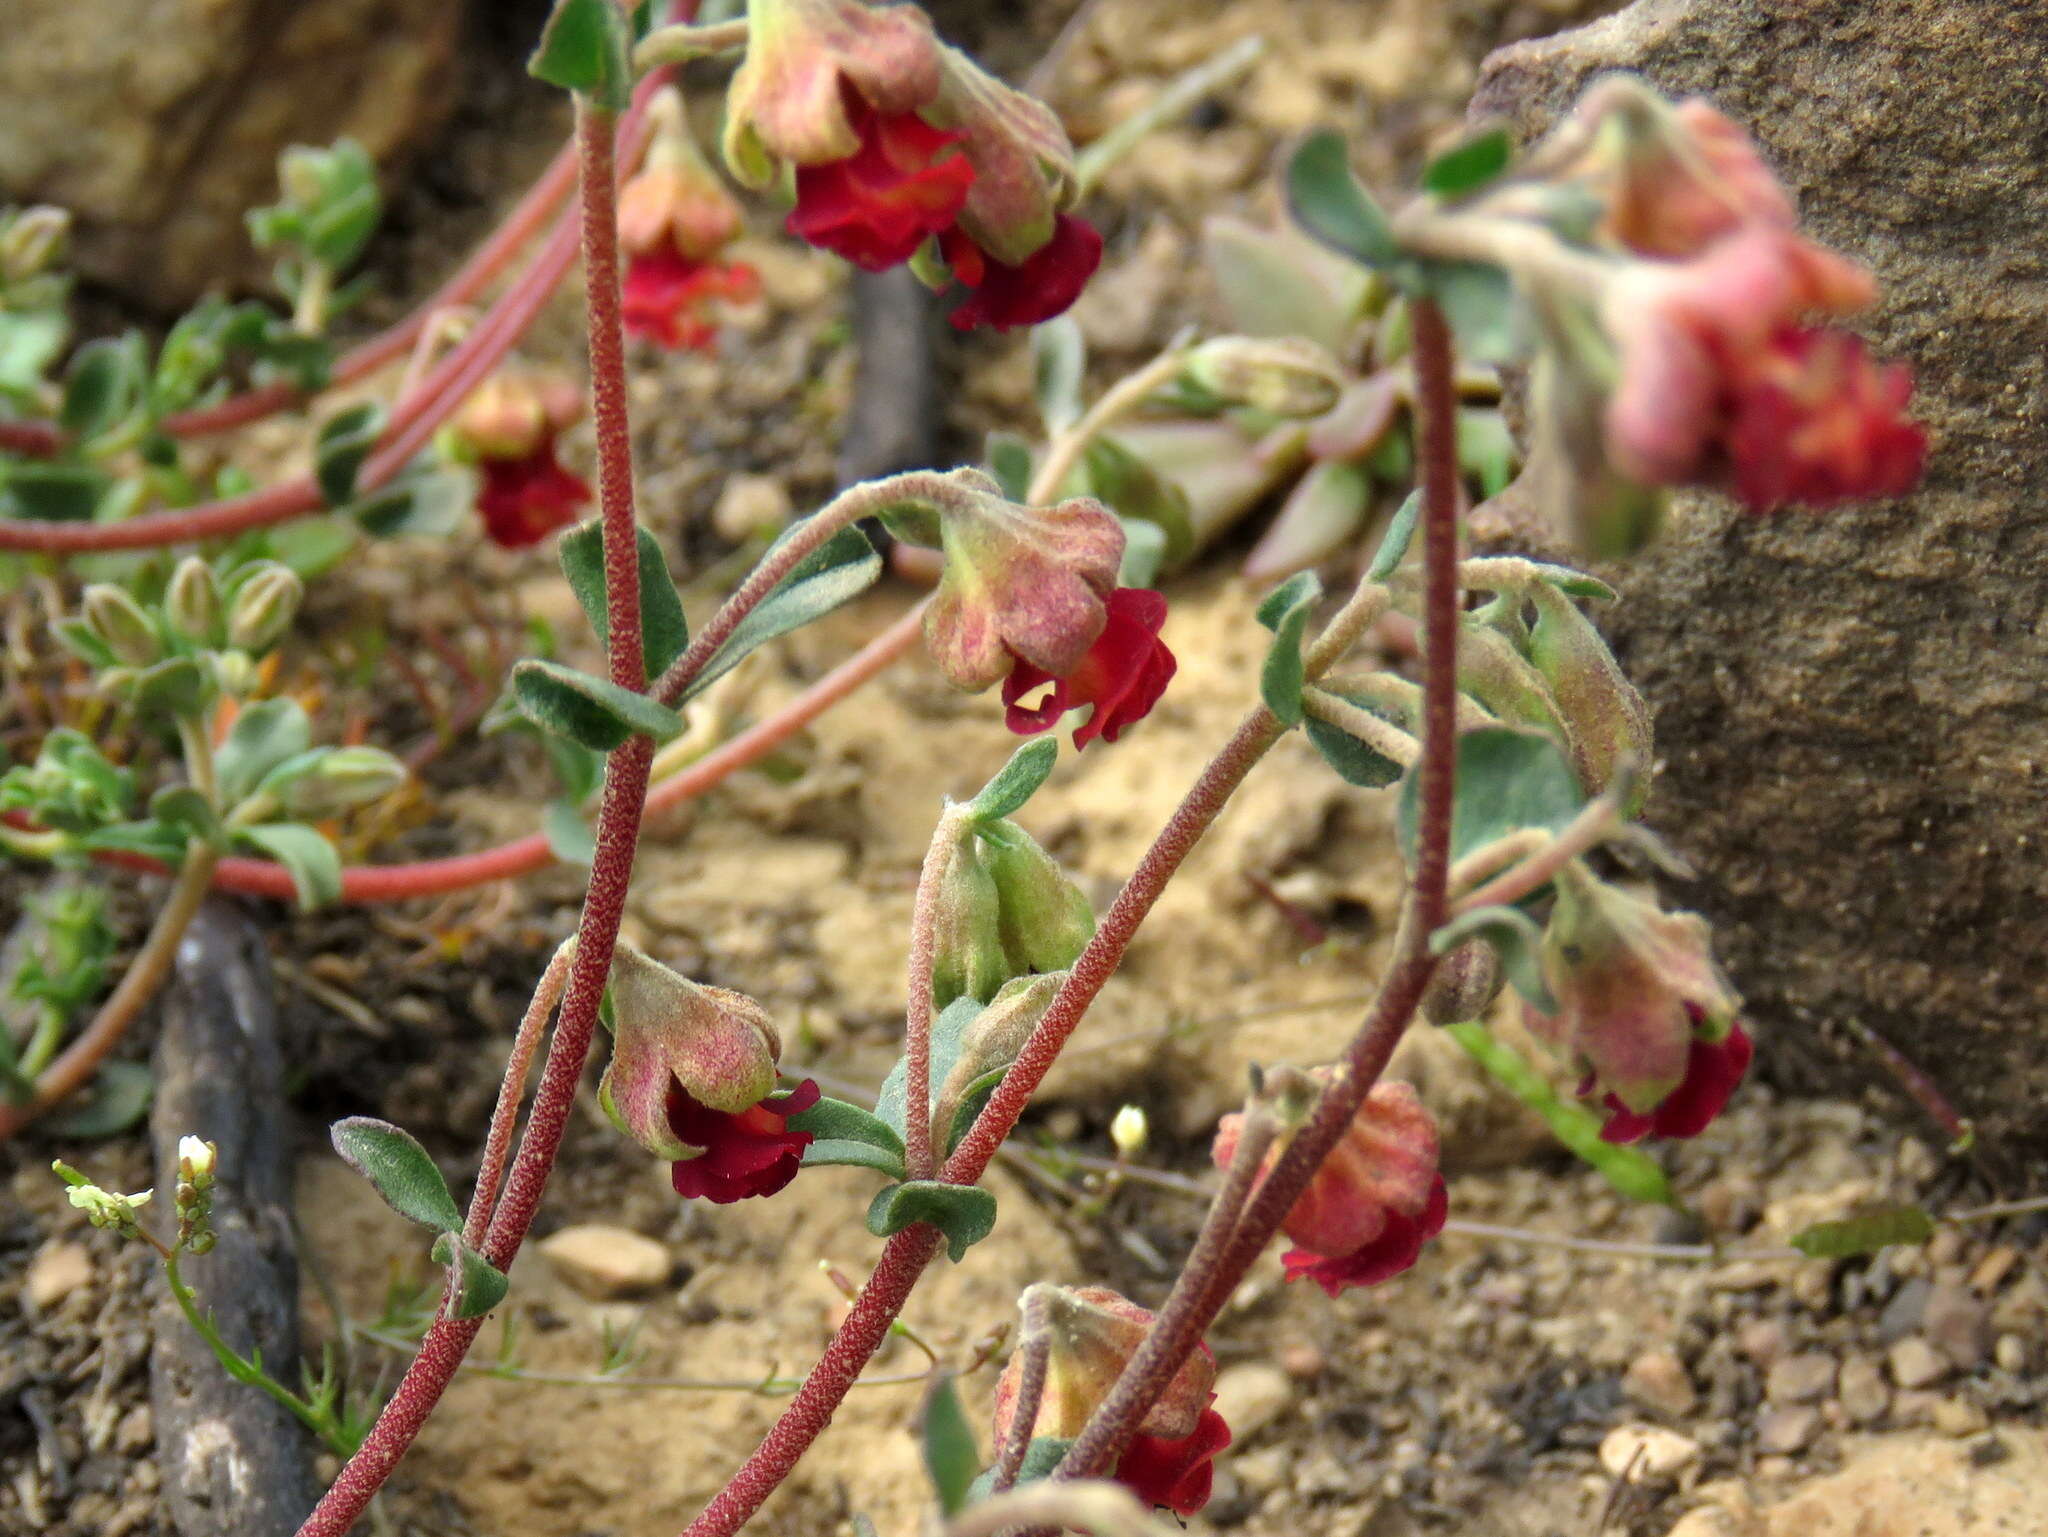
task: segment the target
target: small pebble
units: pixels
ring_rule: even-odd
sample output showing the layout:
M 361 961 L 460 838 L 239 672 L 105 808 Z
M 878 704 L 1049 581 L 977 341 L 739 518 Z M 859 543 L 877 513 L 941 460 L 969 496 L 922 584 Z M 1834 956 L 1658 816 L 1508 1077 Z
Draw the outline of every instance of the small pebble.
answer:
M 2023 1372 L 2027 1368 L 2028 1356 L 2026 1344 L 2019 1336 L 2012 1334 L 2002 1334 L 1998 1339 L 1994 1348 L 1994 1359 L 2001 1370 L 2016 1374 Z
M 1954 1439 L 1964 1439 L 1982 1432 L 1988 1427 L 1988 1417 L 1985 1411 L 1975 1403 L 1963 1398 L 1945 1397 L 1933 1406 L 1932 1421 L 1937 1432 Z
M 1610 1431 L 1601 1443 L 1597 1454 L 1602 1468 L 1613 1478 L 1629 1477 L 1637 1481 L 1669 1478 L 1698 1462 L 1702 1452 L 1697 1442 L 1673 1431 L 1650 1425 L 1624 1425 Z
M 1906 1389 L 1923 1389 L 1942 1379 L 1951 1369 L 1950 1362 L 1925 1339 L 1916 1334 L 1900 1340 L 1890 1348 L 1889 1359 L 1892 1379 L 1900 1387 Z
M 1895 1424 L 1906 1426 L 1931 1424 L 1936 1406 L 1942 1401 L 1942 1395 L 1928 1390 L 1904 1390 L 1895 1395 L 1892 1408 L 1892 1418 Z
M 1858 1425 L 1868 1425 L 1882 1418 L 1890 1404 L 1890 1392 L 1878 1363 L 1871 1357 L 1859 1354 L 1848 1357 L 1841 1364 L 1837 1388 L 1839 1403 L 1850 1420 Z
M 1259 1431 L 1282 1415 L 1293 1401 L 1295 1389 L 1287 1374 L 1277 1367 L 1259 1362 L 1244 1362 L 1227 1367 L 1217 1378 L 1214 1408 L 1231 1427 L 1234 1440 L 1248 1441 Z
M 1767 1454 L 1790 1455 L 1804 1450 L 1812 1443 L 1821 1426 L 1820 1412 L 1807 1404 L 1768 1411 L 1759 1419 L 1757 1442 L 1760 1450 Z
M 2020 1260 L 2018 1247 L 2008 1244 L 1997 1246 L 1986 1253 L 1971 1272 L 1969 1282 L 1971 1289 L 1980 1295 L 1987 1296 L 1994 1292 Z
M 90 1284 L 94 1280 L 95 1269 L 91 1253 L 82 1242 L 53 1240 L 43 1244 L 30 1261 L 23 1280 L 22 1295 L 36 1313 L 48 1313 L 74 1292 Z
M 561 1229 L 537 1245 L 539 1252 L 565 1281 L 588 1299 L 603 1301 L 643 1293 L 665 1284 L 674 1269 L 672 1258 L 666 1246 L 629 1229 L 607 1224 L 580 1224 Z
M 1278 1353 L 1279 1364 L 1288 1376 L 1300 1380 L 1310 1380 L 1320 1375 L 1327 1365 L 1325 1355 L 1317 1346 L 1307 1343 L 1292 1343 L 1282 1347 Z
M 1832 1356 L 1818 1352 L 1807 1352 L 1782 1358 L 1771 1366 L 1766 1381 L 1766 1397 L 1774 1403 L 1791 1405 L 1814 1403 L 1826 1398 L 1835 1388 L 1836 1362 Z
M 1671 1418 L 1680 1418 L 1690 1414 L 1697 1404 L 1697 1391 L 1683 1363 L 1673 1351 L 1660 1349 L 1644 1352 L 1632 1361 L 1623 1378 L 1623 1391 L 1633 1401 L 1645 1408 Z
M 737 543 L 752 537 L 779 532 L 789 521 L 794 510 L 791 495 L 779 477 L 756 474 L 735 474 L 727 479 L 712 512 L 712 526 L 722 538 Z
M 1969 1371 L 1983 1362 L 1990 1343 L 1987 1305 L 1957 1276 L 1938 1277 L 1930 1291 L 1922 1320 L 1922 1333 L 1959 1370 Z
M 1790 1351 L 1790 1334 L 1782 1320 L 1760 1319 L 1744 1323 L 1737 1334 L 1737 1345 L 1742 1355 L 1762 1370 L 1768 1371 Z
M 1902 1284 L 1881 1313 L 1878 1327 L 1879 1337 L 1887 1345 L 1913 1334 L 1919 1329 L 1932 1288 L 1932 1283 L 1923 1277 L 1916 1277 Z

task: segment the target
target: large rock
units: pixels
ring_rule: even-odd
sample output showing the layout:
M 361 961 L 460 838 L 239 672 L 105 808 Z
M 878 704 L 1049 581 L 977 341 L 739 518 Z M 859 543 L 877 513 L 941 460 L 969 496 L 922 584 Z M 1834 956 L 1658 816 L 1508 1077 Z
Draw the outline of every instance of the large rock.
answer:
M 462 7 L 418 0 L 5 0 L 0 80 L 0 201 L 43 201 L 69 206 L 78 217 L 75 248 L 79 270 L 151 304 L 180 307 L 208 287 L 261 271 L 241 227 L 243 210 L 275 199 L 275 157 L 285 146 L 352 136 L 382 162 L 419 144 L 452 100 L 449 84 Z
M 1903 502 L 1753 521 L 1718 499 L 1691 498 L 1656 551 L 1615 576 L 1628 590 L 1615 624 L 1625 662 L 1655 704 L 1662 770 L 1650 816 L 1699 865 L 1701 880 L 1680 894 L 1718 921 L 1735 976 L 1795 1080 L 1835 1054 L 1837 1085 L 1875 1072 L 1871 1056 L 1845 1042 L 1838 1022 L 1860 1020 L 1902 1048 L 1981 1129 L 1993 1154 L 2048 1147 L 2048 871 L 2043 793 L 2048 762 L 2048 370 L 2048 7 L 1986 0 L 1641 0 L 1628 10 L 1574 32 L 1502 50 L 1486 61 L 1475 111 L 1506 115 L 1524 135 L 1539 132 L 1601 71 L 1635 69 L 1672 94 L 1702 93 L 1752 130 L 1795 195 L 1813 232 L 1876 269 L 1886 296 L 1866 327 L 1881 353 L 1910 360 L 1935 447 L 1923 490 Z

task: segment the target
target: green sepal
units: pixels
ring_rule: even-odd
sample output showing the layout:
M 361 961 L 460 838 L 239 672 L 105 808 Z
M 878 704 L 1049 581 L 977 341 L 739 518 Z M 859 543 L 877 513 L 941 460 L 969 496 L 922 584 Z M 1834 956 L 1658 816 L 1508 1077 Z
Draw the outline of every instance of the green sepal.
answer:
M 558 663 L 526 658 L 513 667 L 512 695 L 522 713 L 540 727 L 596 751 L 610 752 L 638 733 L 666 743 L 682 733 L 682 717 L 647 696 Z
M 637 530 L 639 584 L 644 666 L 649 680 L 659 679 L 688 646 L 689 625 L 658 539 L 644 527 Z M 601 520 L 592 519 L 560 536 L 556 552 L 567 580 L 601 644 L 608 636 Z
M 629 103 L 633 82 L 632 60 L 632 22 L 613 0 L 558 0 L 527 66 L 529 74 L 550 84 L 587 97 L 608 111 L 622 111 Z
M 865 1218 L 869 1232 L 884 1239 L 918 1222 L 928 1222 L 945 1234 L 949 1258 L 958 1263 L 972 1246 L 988 1236 L 996 1222 L 997 1206 L 994 1196 L 982 1187 L 925 1180 L 890 1184 L 876 1193 Z

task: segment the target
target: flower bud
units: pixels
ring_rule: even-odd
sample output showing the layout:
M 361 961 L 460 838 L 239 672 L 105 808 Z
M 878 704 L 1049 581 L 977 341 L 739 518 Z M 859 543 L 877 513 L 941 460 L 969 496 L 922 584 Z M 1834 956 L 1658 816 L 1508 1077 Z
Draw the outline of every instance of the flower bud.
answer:
M 304 595 L 303 581 L 288 566 L 268 561 L 238 584 L 229 607 L 227 638 L 231 648 L 254 655 L 268 650 L 282 638 L 297 614 Z
M 1739 1003 L 1711 959 L 1709 926 L 1695 914 L 1662 912 L 1657 906 L 1600 880 L 1576 860 L 1555 877 L 1557 896 L 1540 949 L 1545 981 L 1560 1006 L 1554 1018 L 1530 1013 L 1532 1032 L 1565 1054 L 1626 1112 L 1651 1112 L 1687 1080 L 1695 1039 L 1714 1044 L 1729 1035 Z
M 315 821 L 331 817 L 382 798 L 406 782 L 410 773 L 402 762 L 384 750 L 369 746 L 353 746 L 326 751 L 308 771 L 293 777 L 280 788 L 280 799 L 289 816 Z
M 1289 1212 L 1282 1227 L 1297 1246 L 1282 1255 L 1287 1280 L 1314 1279 L 1332 1298 L 1348 1287 L 1378 1284 L 1412 1267 L 1424 1243 L 1442 1229 L 1447 1213 L 1447 1192 L 1438 1168 L 1439 1147 L 1436 1124 L 1410 1085 L 1384 1080 L 1371 1089 L 1342 1137 Z M 1217 1167 L 1228 1168 L 1236 1154 L 1244 1117 L 1235 1112 L 1220 1121 L 1211 1152 Z M 1278 1142 L 1269 1152 L 1261 1173 L 1268 1174 L 1283 1150 Z M 1329 1084 L 1333 1070 L 1326 1067 L 1309 1070 L 1318 1082 Z
M 222 693 L 232 698 L 242 698 L 254 691 L 260 680 L 256 663 L 245 653 L 238 650 L 223 650 L 212 653 L 213 669 L 215 680 Z
M 68 210 L 48 205 L 36 205 L 21 210 L 0 223 L 0 285 L 25 282 L 49 272 L 63 259 L 71 228 L 71 216 Z
M 1320 415 L 1334 407 L 1345 384 L 1337 364 L 1322 347 L 1299 337 L 1255 338 L 1229 335 L 1201 344 L 1190 353 L 1183 366 L 1183 376 L 1197 387 L 1230 406 L 1245 406 L 1279 417 L 1305 418 Z
M 988 1002 L 1013 973 L 1002 939 L 1000 895 L 970 820 L 949 809 L 950 832 L 928 857 L 937 861 L 932 929 L 933 1009 L 940 1011 L 962 996 Z
M 950 1151 L 957 1132 L 964 1132 L 963 1112 L 978 1109 L 990 1086 L 985 1080 L 1012 1064 L 1066 980 L 1065 970 L 1038 976 L 1016 977 L 1004 983 L 964 1032 L 954 1061 L 944 1080 L 932 1087 L 932 1145 Z
M 657 1156 L 682 1161 L 705 1150 L 685 1143 L 671 1125 L 670 1092 L 676 1086 L 698 1107 L 732 1117 L 759 1105 L 776 1085 L 780 1040 L 760 1005 L 743 994 L 693 983 L 623 941 L 616 948 L 609 984 L 614 1020 L 613 1056 L 599 1088 L 600 1104 L 617 1128 Z
M 714 255 L 740 232 L 742 221 L 740 206 L 697 149 L 684 117 L 681 96 L 671 87 L 654 96 L 648 115 L 654 131 L 641 168 L 620 189 L 617 214 L 620 248 L 630 257 L 661 253 L 700 262 Z
M 1095 934 L 1095 920 L 1088 898 L 1035 839 L 1012 821 L 999 819 L 976 825 L 983 861 L 996 887 L 999 906 L 999 931 L 1010 974 L 1058 971 L 1071 965 Z
M 1438 1026 L 1480 1020 L 1501 990 L 1503 978 L 1499 959 L 1492 946 L 1483 939 L 1470 939 L 1442 958 L 1418 1006 L 1424 1018 Z
M 1653 747 L 1650 713 L 1639 692 L 1629 683 L 1599 632 L 1566 594 L 1547 582 L 1536 581 L 1527 590 L 1537 614 L 1529 639 L 1529 658 L 1549 686 L 1582 787 L 1591 795 L 1604 791 L 1625 759 L 1632 763 L 1638 775 L 1622 811 L 1624 817 L 1636 815 L 1646 798 Z
M 583 389 L 567 376 L 552 371 L 507 368 L 495 373 L 467 399 L 452 426 L 459 457 L 472 461 L 517 460 L 531 456 L 580 419 L 586 409 Z
M 164 612 L 168 624 L 177 635 L 196 646 L 211 647 L 219 644 L 224 635 L 224 613 L 217 581 L 209 564 L 199 556 L 186 556 L 175 568 L 166 589 Z
M 1129 1159 L 1143 1152 L 1149 1140 L 1149 1123 L 1145 1112 L 1139 1106 L 1127 1104 L 1119 1108 L 1112 1120 L 1109 1131 L 1112 1144 L 1121 1158 Z
M 1072 1439 L 1103 1400 L 1151 1327 L 1154 1315 L 1106 1287 L 1065 1288 L 1041 1283 L 1028 1288 L 1020 1302 L 1027 1331 L 1043 1330 L 1047 1343 L 1045 1380 L 1032 1431 L 1033 1437 Z M 1207 1503 L 1211 1490 L 1213 1457 L 1231 1442 L 1228 1427 L 1212 1407 L 1216 1369 L 1212 1352 L 1204 1344 L 1189 1356 L 1147 1413 L 1112 1475 L 1148 1502 L 1189 1517 Z M 1017 1412 L 1025 1354 L 1021 1339 L 994 1391 L 993 1418 L 996 1440 L 1006 1440 Z
M 134 598 L 122 588 L 110 583 L 94 583 L 85 588 L 81 600 L 82 615 L 91 632 L 108 647 L 119 661 L 133 668 L 147 668 L 163 658 L 164 647 L 155 625 Z

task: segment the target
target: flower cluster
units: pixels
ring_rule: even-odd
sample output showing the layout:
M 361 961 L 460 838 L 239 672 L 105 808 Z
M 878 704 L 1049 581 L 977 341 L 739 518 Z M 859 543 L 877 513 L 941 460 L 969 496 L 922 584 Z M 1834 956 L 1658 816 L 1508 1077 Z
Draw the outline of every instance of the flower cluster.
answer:
M 752 267 L 720 260 L 720 254 L 741 229 L 741 213 L 737 203 L 698 151 L 686 124 L 681 96 L 671 87 L 656 95 L 648 112 L 654 131 L 642 169 L 621 188 L 618 212 L 619 240 L 627 259 L 622 288 L 623 320 L 628 331 L 670 349 L 711 350 L 716 343 L 712 312 L 721 304 L 749 302 L 759 293 L 759 277 Z
M 1351 1287 L 1379 1284 L 1413 1267 L 1424 1244 L 1441 1230 L 1447 1218 L 1447 1188 L 1438 1168 L 1439 1142 L 1436 1125 L 1411 1086 L 1397 1081 L 1374 1085 L 1344 1133 L 1289 1212 L 1282 1227 L 1297 1246 L 1282 1255 L 1287 1280 L 1311 1279 L 1333 1297 Z M 1243 1115 L 1231 1113 L 1220 1121 L 1211 1152 L 1217 1167 L 1227 1168 L 1235 1157 L 1243 1129 Z M 1328 1084 L 1332 1070 L 1318 1067 L 1308 1074 L 1317 1083 Z M 1269 1153 L 1261 1177 L 1276 1163 L 1283 1149 L 1277 1146 Z
M 1050 319 L 1070 306 L 1100 261 L 1102 241 L 1095 229 L 1064 210 L 1074 195 L 1071 147 L 1057 121 L 1044 105 L 1005 86 L 936 38 L 924 13 L 909 5 L 870 8 L 856 0 L 763 0 L 749 7 L 749 50 L 730 90 L 724 152 L 736 175 L 751 185 L 766 185 L 783 166 L 791 171 L 797 201 L 786 222 L 789 232 L 872 272 L 910 260 L 937 287 L 950 280 L 968 291 L 951 318 L 961 330 L 982 324 L 1003 329 Z
M 1926 452 L 1925 432 L 1905 415 L 1911 382 L 1903 367 L 1878 365 L 1860 339 L 1827 323 L 1867 309 L 1878 292 L 1869 273 L 1798 234 L 1792 203 L 1744 132 L 1703 100 L 1669 103 L 1637 79 L 1618 75 L 1600 83 L 1533 157 L 1527 171 L 1452 220 L 1534 216 L 1563 242 L 1503 240 L 1500 259 L 1523 281 L 1545 343 L 1532 376 L 1532 433 L 1558 510 L 1596 554 L 1627 553 L 1655 532 L 1661 487 L 1700 486 L 1732 492 L 1754 513 L 1794 503 L 1821 508 L 1855 498 L 1901 495 L 1919 479 Z
M 1110 1390 L 1152 1325 L 1154 1314 L 1105 1287 L 1066 1288 L 1041 1284 L 1028 1289 L 1022 1303 L 1027 1329 L 1035 1325 L 1047 1330 L 1047 1369 L 1032 1436 L 1072 1440 Z M 1212 1491 L 1214 1457 L 1230 1445 L 1231 1431 L 1214 1407 L 1216 1367 L 1212 1352 L 1204 1344 L 1189 1356 L 1146 1415 L 1110 1475 L 1150 1505 L 1168 1509 L 1185 1519 L 1206 1506 Z M 993 1412 L 994 1431 L 999 1444 L 1008 1436 L 1016 1416 L 1025 1354 L 1014 1353 L 995 1389 Z
M 1008 728 L 1024 736 L 1050 729 L 1070 710 L 1088 707 L 1091 713 L 1073 735 L 1077 748 L 1099 738 L 1111 742 L 1154 707 L 1176 671 L 1176 658 L 1160 637 L 1167 603 L 1157 592 L 1116 585 L 1125 537 L 1117 518 L 1098 502 L 1084 496 L 1039 509 L 1009 502 L 991 480 L 969 469 L 953 475 L 960 494 L 937 517 L 936 529 L 906 526 L 908 537 L 941 544 L 947 559 L 926 617 L 927 642 L 943 674 L 958 687 L 976 691 L 1001 681 Z M 1025 704 L 1026 697 L 1050 686 L 1037 704 Z
M 1739 1003 L 1712 961 L 1708 926 L 1694 914 L 1666 914 L 1652 903 L 1605 883 L 1575 862 L 1556 877 L 1557 896 L 1541 949 L 1545 982 L 1559 1005 L 1555 1015 L 1528 1009 L 1530 1030 L 1583 1072 L 1582 1096 L 1598 1094 L 1609 1114 L 1601 1134 L 1607 1142 L 1633 1142 L 1651 1135 L 1674 1138 L 1696 1137 L 1718 1115 L 1750 1065 L 1753 1044 L 1734 1016 Z
M 614 1053 L 599 1088 L 600 1104 L 616 1127 L 659 1157 L 671 1160 L 673 1185 L 679 1195 L 723 1204 L 780 1191 L 794 1178 L 814 1134 L 789 1127 L 790 1119 L 817 1104 L 821 1091 L 808 1079 L 787 1092 L 775 1093 L 780 1040 L 761 1006 L 743 994 L 690 982 L 622 941 L 615 951 L 610 988 L 614 1019 Z
M 580 419 L 585 408 L 582 390 L 557 374 L 509 368 L 489 379 L 467 402 L 440 439 L 446 457 L 476 467 L 480 478 L 476 506 L 488 536 L 503 548 L 524 548 L 573 521 L 592 495 L 590 485 L 560 464 L 555 448 L 560 433 Z

